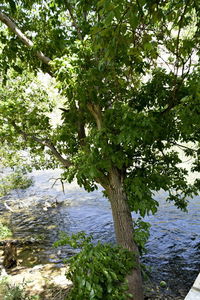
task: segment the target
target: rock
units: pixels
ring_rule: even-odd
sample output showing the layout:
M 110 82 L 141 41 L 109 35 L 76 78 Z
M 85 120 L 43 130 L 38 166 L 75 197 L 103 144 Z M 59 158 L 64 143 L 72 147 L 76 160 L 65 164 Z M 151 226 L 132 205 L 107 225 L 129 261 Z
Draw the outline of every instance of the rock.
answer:
M 56 290 L 64 290 L 66 295 L 66 290 L 68 290 L 72 284 L 72 282 L 68 280 L 65 275 L 69 267 L 61 267 L 59 268 L 53 264 L 47 264 L 45 265 L 37 265 L 32 268 L 17 267 L 9 273 L 8 280 L 9 284 L 13 285 L 18 285 L 23 286 L 26 291 L 29 295 L 42 295 L 42 299 L 55 299 L 53 298 L 48 298 L 51 293 L 51 288 L 53 293 Z M 48 289 L 48 297 L 45 296 Z
M 29 237 L 31 238 L 21 239 L 10 239 L 0 240 L 0 247 L 4 247 L 8 242 L 12 244 L 12 245 L 19 246 L 19 247 L 31 245 L 40 243 L 42 239 L 34 237 Z
M 160 287 L 164 287 L 163 288 L 167 287 L 167 283 L 165 281 L 161 281 L 160 283 Z
M 8 275 L 5 269 L 1 264 L 0 266 L 0 280 L 1 282 L 2 278 L 8 276 Z

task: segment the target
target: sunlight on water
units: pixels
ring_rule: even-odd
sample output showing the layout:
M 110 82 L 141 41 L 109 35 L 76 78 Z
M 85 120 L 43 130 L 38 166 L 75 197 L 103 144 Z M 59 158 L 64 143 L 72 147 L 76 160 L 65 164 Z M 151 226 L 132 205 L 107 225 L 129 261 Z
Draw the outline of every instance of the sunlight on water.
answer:
M 22 264 L 28 265 L 32 260 L 33 264 L 51 262 L 61 263 L 64 257 L 72 255 L 75 251 L 66 246 L 60 250 L 51 247 L 53 242 L 57 240 L 60 231 L 65 231 L 69 233 L 85 230 L 87 234 L 93 234 L 95 241 L 100 240 L 104 242 L 115 242 L 114 231 L 109 201 L 103 197 L 102 190 L 100 189 L 91 193 L 88 193 L 78 186 L 75 182 L 71 184 L 65 184 L 65 192 L 63 192 L 61 183 L 57 179 L 60 175 L 60 170 L 48 170 L 44 171 L 36 171 L 32 174 L 34 181 L 34 185 L 24 191 L 14 191 L 10 196 L 2 198 L 0 205 L 0 210 L 1 218 L 5 217 L 10 224 L 16 238 L 41 239 L 39 245 L 35 245 L 21 249 Z M 170 203 L 165 202 L 166 194 L 161 192 L 156 195 L 160 205 L 158 212 L 153 216 L 146 217 L 146 220 L 151 223 L 151 236 L 147 244 L 148 252 L 144 257 L 143 261 L 152 268 L 151 274 L 154 280 L 158 282 L 162 280 L 167 282 L 173 293 L 180 287 L 188 290 L 199 270 L 200 264 L 200 196 L 191 200 L 188 207 L 188 214 L 177 209 Z M 13 212 L 7 210 L 4 204 L 5 201 L 12 208 Z

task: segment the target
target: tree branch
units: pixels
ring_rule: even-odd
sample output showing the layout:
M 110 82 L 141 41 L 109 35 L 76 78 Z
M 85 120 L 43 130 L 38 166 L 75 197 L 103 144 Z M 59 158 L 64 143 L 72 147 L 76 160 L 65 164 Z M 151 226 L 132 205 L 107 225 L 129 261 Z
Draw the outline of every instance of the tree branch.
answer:
M 176 71 L 176 77 L 178 74 L 179 64 L 178 62 L 180 57 L 179 52 L 180 48 L 179 50 L 180 37 L 182 26 L 183 20 L 185 16 L 187 9 L 190 3 L 190 0 L 188 0 L 185 5 L 183 12 L 180 17 L 180 20 L 178 21 L 179 25 L 177 38 L 176 49 L 176 60 L 175 67 L 177 68 Z
M 173 145 L 178 147 L 181 148 L 192 151 L 192 152 L 197 153 L 198 153 L 198 149 L 195 149 L 181 144 L 177 143 L 173 142 L 175 143 L 172 142 Z
M 12 32 L 16 34 L 23 43 L 29 48 L 33 48 L 34 44 L 30 39 L 26 37 L 26 36 L 17 26 L 11 19 L 2 12 L 0 10 L 0 21 L 2 21 Z M 51 60 L 50 58 L 46 56 L 40 51 L 35 51 L 36 55 L 43 63 L 48 64 Z
M 46 139 L 44 140 L 37 137 L 35 135 L 29 134 L 25 132 L 18 127 L 18 124 L 17 126 L 13 120 L 11 123 L 17 132 L 21 135 L 22 135 L 25 140 L 30 139 L 31 139 L 44 146 L 48 147 L 57 159 L 67 168 L 68 168 L 73 164 L 70 161 L 70 160 L 63 158 L 61 154 L 60 154 L 56 148 L 52 143 L 50 140 Z
M 80 29 L 73 14 L 72 9 L 69 3 L 67 3 L 67 9 L 72 20 L 72 23 L 76 30 L 77 30 L 78 36 L 80 40 L 83 40 Z
M 101 130 L 102 126 L 102 113 L 99 105 L 98 104 L 88 103 L 87 106 L 89 111 L 90 111 L 94 118 L 96 122 L 98 130 Z

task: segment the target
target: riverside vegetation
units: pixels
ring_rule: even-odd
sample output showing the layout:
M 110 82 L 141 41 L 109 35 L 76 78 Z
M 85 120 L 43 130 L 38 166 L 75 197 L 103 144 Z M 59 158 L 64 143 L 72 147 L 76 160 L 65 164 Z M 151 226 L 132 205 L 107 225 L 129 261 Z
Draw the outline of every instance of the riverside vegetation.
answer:
M 82 293 L 88 293 L 92 290 L 95 290 L 95 283 L 98 288 L 104 292 L 104 298 L 106 294 L 104 291 L 112 287 L 116 290 L 116 286 L 118 287 L 120 293 L 120 277 L 123 283 L 123 278 L 122 274 L 124 272 L 128 272 L 128 267 L 126 271 L 126 261 L 119 260 L 123 265 L 123 272 L 119 266 L 118 261 L 116 264 L 114 257 L 111 259 L 113 252 L 115 256 L 120 255 L 117 250 L 108 245 L 102 245 L 98 244 L 99 247 L 93 247 L 96 245 L 90 243 L 91 237 L 86 237 L 82 232 L 77 235 L 73 235 L 72 237 L 68 237 L 63 234 L 60 241 L 57 242 L 57 246 L 70 245 L 74 248 L 83 248 L 84 251 L 74 257 L 74 264 L 72 257 L 70 270 L 72 275 L 68 271 L 67 276 L 71 280 L 74 276 L 74 283 L 72 291 L 77 291 L 71 295 L 76 295 L 78 290 Z M 17 285 L 13 285 L 9 281 L 4 279 L 1 284 L 2 294 L 7 295 L 8 299 L 12 299 L 12 294 L 15 300 L 16 295 L 26 295 L 27 299 L 30 299 L 27 297 L 37 297 L 30 295 L 31 290 L 27 291 L 26 281 L 32 281 L 34 277 L 30 278 L 29 275 L 29 269 L 27 268 L 24 279 L 25 279 L 24 284 L 22 274 L 21 277 L 21 284 Z M 145 244 L 148 238 L 148 232 L 149 224 L 139 219 L 135 228 L 136 232 L 136 236 L 135 237 L 140 250 L 140 254 L 145 253 Z M 38 293 L 37 298 L 32 299 L 64 299 L 69 293 L 66 283 L 66 289 L 59 288 L 54 286 L 50 287 L 48 284 L 44 289 L 43 296 Z M 145 289 L 146 300 L 148 294 L 148 299 L 162 299 L 163 296 L 167 300 L 172 298 L 162 294 L 162 290 L 164 291 L 166 287 L 166 282 L 163 289 L 149 286 L 144 285 L 149 289 Z M 4 240 L 11 237 L 12 233 L 7 226 L 1 224 L 0 229 L 1 234 L 0 237 Z M 103 280 L 104 271 L 108 271 L 108 278 L 110 273 L 113 280 Z M 124 298 L 126 297 L 127 293 L 125 284 L 123 284 L 121 291 Z M 80 289 L 79 284 L 80 281 L 86 283 L 87 281 L 90 283 Z M 45 267 L 44 274 L 50 277 L 52 273 Z M 31 274 L 35 273 L 35 277 L 39 277 L 39 273 L 36 274 L 33 267 Z M 94 284 L 92 283 L 94 275 L 97 277 Z M 36 280 L 32 290 L 36 289 L 37 284 Z M 83 272 L 80 272 L 80 265 L 83 266 Z M 13 284 L 16 280 L 13 276 Z M 111 291 L 110 295 L 111 299 L 113 295 Z M 66 261 L 69 265 L 70 260 Z M 172 299 L 179 299 L 179 297 L 173 298 Z M 102 254 L 99 257 L 98 252 Z M 14 270 L 14 274 L 16 274 L 16 270 Z M 160 285 L 164 285 L 162 281 Z M 25 296 L 21 296 L 23 300 Z M 95 296 L 100 299 L 102 297 Z M 40 274 L 41 281 L 43 280 Z M 111 266 L 110 262 L 114 264 Z M 103 258 L 105 258 L 105 263 L 103 259 Z M 20 267 L 18 271 L 20 273 Z
M 1 67 L 0 106 L 0 144 L 10 152 L 27 149 L 29 160 L 36 168 L 63 168 L 61 180 L 71 182 L 75 177 L 79 185 L 92 192 L 100 184 L 111 205 L 117 244 L 123 248 L 133 252 L 136 263 L 127 277 L 129 289 L 132 299 L 144 300 L 139 252 L 131 212 L 137 212 L 141 217 L 157 211 L 158 203 L 155 198 L 155 193 L 161 189 L 167 192 L 166 201 L 172 201 L 179 209 L 186 210 L 188 199 L 199 192 L 200 182 L 197 178 L 190 184 L 187 179 L 188 171 L 181 164 L 183 160 L 176 149 L 181 147 L 188 159 L 192 159 L 191 171 L 199 171 L 200 135 L 200 71 L 199 67 L 200 41 L 200 0 L 177 1 L 137 0 L 96 0 L 90 1 L 84 0 L 74 1 L 46 0 L 42 1 L 32 0 L 23 1 L 3 0 L 0 5 L 0 63 Z M 57 88 L 56 97 L 52 95 L 38 77 L 38 72 L 48 73 Z
M 0 179 L 0 197 L 4 196 L 10 193 L 12 190 L 17 189 L 25 189 L 32 185 L 32 180 L 26 176 L 26 171 L 25 171 L 18 169 L 4 176 Z

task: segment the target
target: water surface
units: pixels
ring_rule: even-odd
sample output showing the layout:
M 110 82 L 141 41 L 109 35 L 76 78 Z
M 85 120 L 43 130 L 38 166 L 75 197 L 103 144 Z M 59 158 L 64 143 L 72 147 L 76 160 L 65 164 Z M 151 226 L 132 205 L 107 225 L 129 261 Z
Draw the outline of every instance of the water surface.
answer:
M 101 189 L 88 194 L 75 183 L 65 185 L 65 193 L 63 193 L 61 184 L 58 180 L 52 188 L 55 179 L 59 177 L 59 170 L 49 171 L 37 171 L 32 174 L 34 181 L 34 185 L 24 191 L 14 191 L 10 196 L 2 198 L 0 202 L 0 217 L 5 219 L 11 226 L 15 238 L 24 238 L 41 241 L 39 245 L 35 244 L 23 248 L 20 253 L 21 265 L 28 265 L 52 262 L 61 263 L 64 258 L 73 255 L 74 251 L 67 246 L 61 249 L 53 249 L 51 244 L 57 240 L 60 231 L 65 231 L 69 233 L 83 231 L 89 234 L 93 234 L 95 241 L 100 240 L 104 242 L 115 242 L 114 231 L 110 206 L 109 201 L 103 197 Z M 148 216 L 146 219 L 152 226 L 150 231 L 151 235 L 147 245 L 148 252 L 143 258 L 143 262 L 151 268 L 151 276 L 154 282 L 158 283 L 162 280 L 167 282 L 168 290 L 165 291 L 175 295 L 185 295 L 191 286 L 200 269 L 200 196 L 190 200 L 187 214 L 175 208 L 172 203 L 165 203 L 166 194 L 159 192 L 156 197 L 160 204 L 158 212 L 153 216 Z M 6 208 L 4 204 L 5 201 L 12 211 Z

